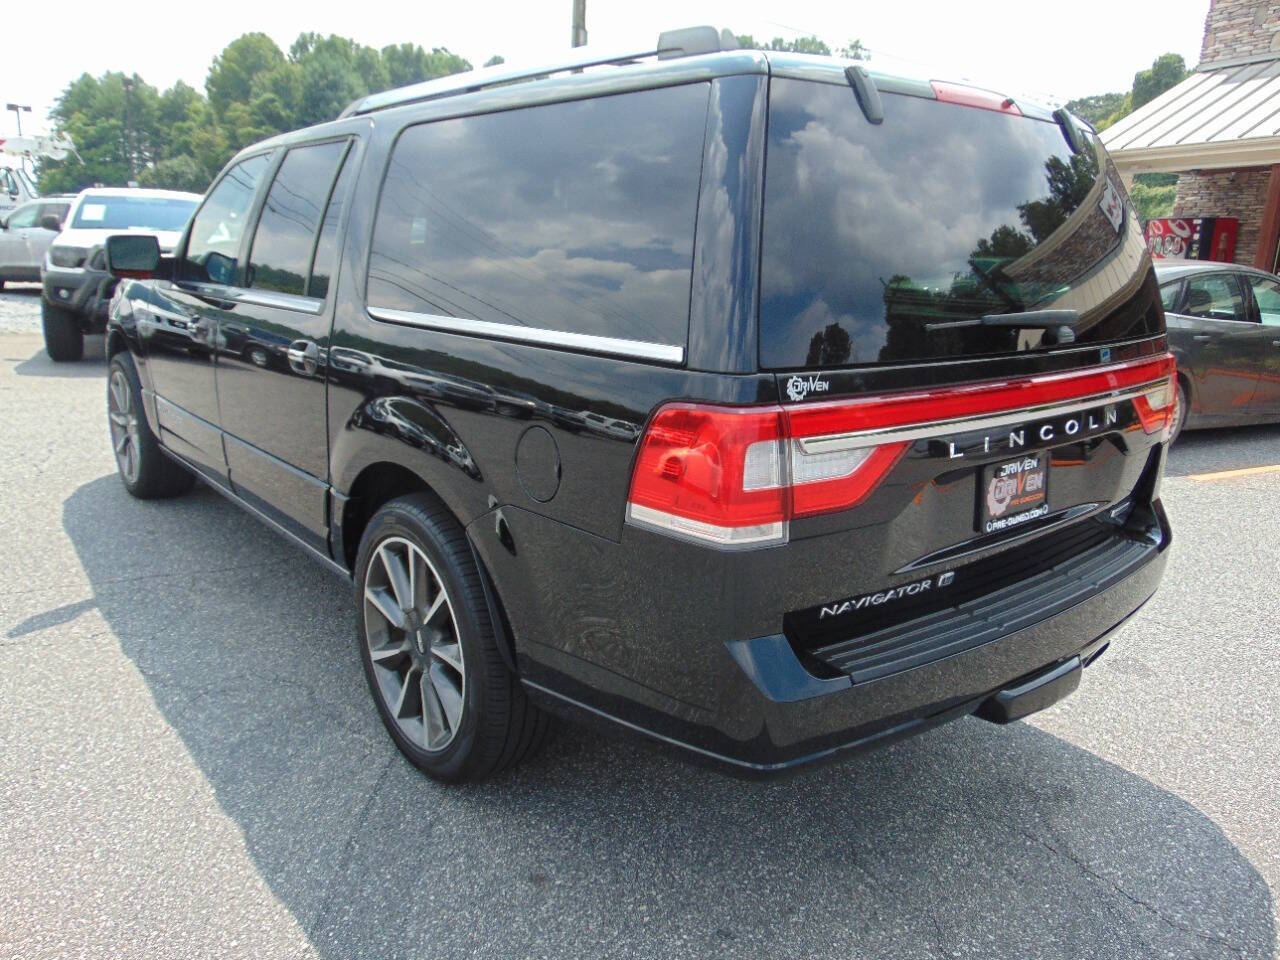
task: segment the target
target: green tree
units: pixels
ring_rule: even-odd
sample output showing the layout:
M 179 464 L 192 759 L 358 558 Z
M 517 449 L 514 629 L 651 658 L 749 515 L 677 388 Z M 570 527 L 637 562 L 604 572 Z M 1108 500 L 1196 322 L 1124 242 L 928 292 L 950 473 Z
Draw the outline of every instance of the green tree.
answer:
M 1149 69 L 1140 71 L 1135 75 L 1131 95 L 1131 110 L 1136 110 L 1178 84 L 1188 76 L 1183 56 L 1175 53 L 1167 53 L 1158 57 Z
M 1167 53 L 1156 58 L 1150 68 L 1136 72 L 1131 90 L 1127 93 L 1107 93 L 1090 96 L 1067 102 L 1067 108 L 1092 124 L 1099 130 L 1104 130 L 1184 80 L 1188 74 L 1183 58 L 1179 54 Z
M 816 36 L 801 37 L 794 40 L 785 40 L 781 37 L 775 37 L 766 44 L 756 41 L 752 35 L 738 35 L 736 38 L 740 47 L 747 49 L 752 49 L 825 55 L 829 56 L 831 52 L 830 47 Z
M 483 66 L 486 67 L 490 67 L 500 65 L 505 63 L 505 58 L 500 55 L 495 55 L 486 60 Z
M 233 104 L 247 104 L 251 98 L 253 82 L 257 76 L 274 70 L 285 62 L 284 54 L 270 37 L 262 33 L 247 33 L 231 42 L 214 59 L 206 79 L 206 94 L 216 116 L 221 119 Z
M 1077 116 L 1096 126 L 1100 124 L 1125 105 L 1126 95 L 1118 92 L 1100 94 L 1079 98 L 1069 101 L 1065 105 L 1067 109 Z

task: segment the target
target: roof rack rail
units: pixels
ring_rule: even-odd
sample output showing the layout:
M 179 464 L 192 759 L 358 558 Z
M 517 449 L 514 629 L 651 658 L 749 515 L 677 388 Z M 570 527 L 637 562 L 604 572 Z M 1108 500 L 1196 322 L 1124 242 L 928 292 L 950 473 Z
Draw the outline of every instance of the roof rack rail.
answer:
M 667 59 L 737 49 L 738 45 L 730 30 L 719 31 L 709 25 L 666 31 L 660 34 L 656 47 L 640 50 L 619 50 L 607 51 L 585 47 L 575 48 L 572 55 L 552 63 L 521 66 L 500 65 L 466 72 L 365 96 L 350 104 L 338 117 L 343 118 L 416 102 L 466 94 L 488 88 L 596 66 L 623 65 L 652 57 Z

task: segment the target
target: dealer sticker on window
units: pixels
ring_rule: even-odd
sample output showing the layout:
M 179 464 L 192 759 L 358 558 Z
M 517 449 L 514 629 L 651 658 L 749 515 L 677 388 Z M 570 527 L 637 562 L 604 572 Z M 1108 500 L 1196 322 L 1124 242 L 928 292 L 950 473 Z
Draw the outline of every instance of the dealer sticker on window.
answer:
M 1047 515 L 1050 511 L 1047 497 L 1048 459 L 1046 453 L 1038 453 L 984 467 L 981 476 L 980 530 L 986 533 L 1000 532 Z
M 1121 231 L 1123 226 L 1125 208 L 1122 195 L 1110 178 L 1105 178 L 1099 205 L 1100 210 L 1117 233 Z

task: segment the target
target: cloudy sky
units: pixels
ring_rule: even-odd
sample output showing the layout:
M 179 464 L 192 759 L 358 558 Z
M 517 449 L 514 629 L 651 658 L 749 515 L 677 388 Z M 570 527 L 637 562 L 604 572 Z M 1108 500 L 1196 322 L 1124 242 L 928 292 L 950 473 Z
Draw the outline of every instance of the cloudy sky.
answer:
M 1208 0 L 1163 0 L 1156 4 L 1126 0 L 1075 0 L 1064 4 L 1030 0 L 898 0 L 892 3 L 755 0 L 587 0 L 587 27 L 592 45 L 644 48 L 664 28 L 708 22 L 762 38 L 816 34 L 835 48 L 857 37 L 871 50 L 876 65 L 891 71 L 981 82 L 1010 93 L 1062 100 L 1093 93 L 1130 88 L 1133 73 L 1167 50 L 1183 54 L 1190 66 L 1197 61 Z M 374 47 L 407 41 L 450 48 L 478 65 L 495 53 L 514 61 L 553 59 L 569 46 L 571 0 L 528 0 L 498 3 L 384 0 L 279 2 L 241 0 L 133 7 L 132 13 L 113 20 L 103 14 L 112 4 L 66 0 L 59 5 L 57 41 L 49 44 L 24 35 L 20 27 L 0 48 L 0 97 L 33 106 L 36 129 L 66 82 L 84 71 L 131 70 L 159 88 L 181 79 L 201 89 L 211 58 L 241 32 L 265 31 L 285 50 L 301 30 L 342 34 Z M 0 119 L 0 135 L 15 133 L 12 112 Z

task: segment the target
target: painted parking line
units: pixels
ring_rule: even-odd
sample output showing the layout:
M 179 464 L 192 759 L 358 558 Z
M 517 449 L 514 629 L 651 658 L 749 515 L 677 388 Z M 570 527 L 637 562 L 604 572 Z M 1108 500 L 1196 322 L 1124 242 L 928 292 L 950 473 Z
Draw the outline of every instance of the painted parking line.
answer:
M 1187 475 L 1187 479 L 1206 481 L 1215 481 L 1257 475 L 1280 472 L 1280 464 L 1268 465 L 1214 472 Z

